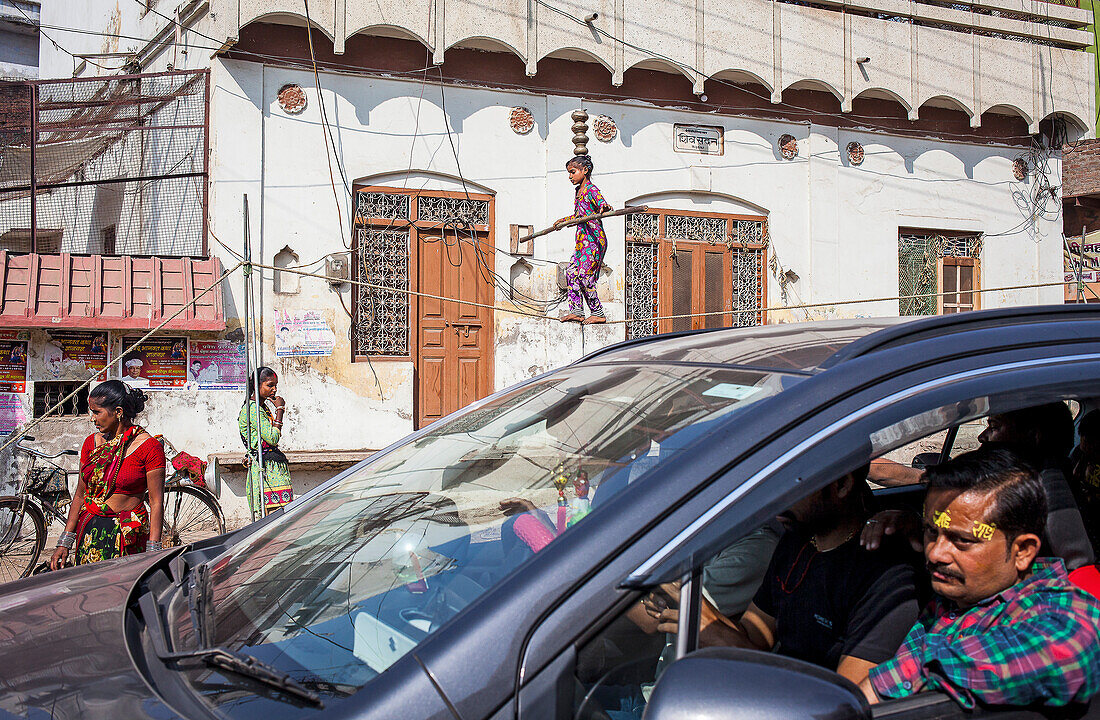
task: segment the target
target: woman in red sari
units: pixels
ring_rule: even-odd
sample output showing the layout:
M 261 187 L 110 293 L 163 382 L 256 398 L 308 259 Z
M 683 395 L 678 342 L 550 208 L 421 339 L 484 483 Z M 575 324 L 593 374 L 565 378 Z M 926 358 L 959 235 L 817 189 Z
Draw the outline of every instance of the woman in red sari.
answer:
M 81 450 L 79 480 L 65 527 L 51 560 L 51 569 L 62 567 L 75 546 L 75 564 L 83 564 L 162 548 L 161 538 L 165 460 L 161 443 L 132 421 L 144 408 L 146 399 L 142 390 L 131 388 L 119 380 L 110 380 L 95 387 L 89 394 L 89 412 L 97 431 L 87 438 Z M 149 500 L 148 509 L 143 501 L 147 492 Z

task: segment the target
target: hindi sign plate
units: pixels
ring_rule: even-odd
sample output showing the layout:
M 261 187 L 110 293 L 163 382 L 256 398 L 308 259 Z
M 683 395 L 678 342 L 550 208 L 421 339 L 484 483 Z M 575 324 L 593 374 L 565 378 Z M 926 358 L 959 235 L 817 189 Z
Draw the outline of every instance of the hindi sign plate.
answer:
M 674 150 L 677 152 L 707 155 L 724 155 L 724 128 L 720 126 L 679 124 L 674 124 Z

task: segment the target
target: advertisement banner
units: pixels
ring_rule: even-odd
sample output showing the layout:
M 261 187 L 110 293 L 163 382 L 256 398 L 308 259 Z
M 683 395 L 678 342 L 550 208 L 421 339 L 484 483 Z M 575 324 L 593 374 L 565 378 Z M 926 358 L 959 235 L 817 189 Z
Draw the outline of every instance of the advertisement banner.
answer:
M 1063 245 L 1065 292 L 1065 302 L 1076 302 L 1078 298 L 1095 302 L 1100 295 L 1100 230 L 1077 238 L 1066 238 L 1067 242 Z
M 119 378 L 132 387 L 154 390 L 180 388 L 185 386 L 187 378 L 187 337 L 156 337 L 147 340 L 120 360 L 121 369 Z M 140 337 L 123 339 L 123 348 L 129 347 L 138 341 Z
M 108 354 L 108 338 L 106 332 L 95 332 L 62 330 L 49 332 L 51 342 L 46 345 L 44 353 L 44 366 L 48 374 L 55 379 L 62 378 L 85 379 L 94 371 L 103 371 L 107 368 Z M 105 373 L 98 379 L 105 379 Z
M 239 390 L 244 388 L 247 374 L 244 342 L 222 340 L 220 341 L 191 341 L 187 380 L 189 388 L 208 390 Z
M 25 393 L 27 380 L 27 355 L 28 345 L 27 341 L 18 340 L 0 339 L 0 393 Z
M 330 356 L 335 348 L 335 334 L 319 311 L 313 310 L 294 312 L 275 310 L 275 348 L 277 357 L 307 357 Z
M 17 395 L 5 393 L 0 395 L 0 434 L 9 434 L 25 422 L 27 418 L 21 400 Z

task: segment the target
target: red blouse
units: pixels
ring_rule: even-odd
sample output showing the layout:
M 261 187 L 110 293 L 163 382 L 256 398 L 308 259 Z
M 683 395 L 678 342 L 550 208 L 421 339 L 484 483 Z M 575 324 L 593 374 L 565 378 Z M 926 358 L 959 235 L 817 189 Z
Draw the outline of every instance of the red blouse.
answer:
M 115 482 L 114 492 L 137 496 L 143 495 L 147 490 L 147 473 L 152 470 L 163 469 L 166 464 L 163 446 L 154 438 L 150 437 L 124 459 Z M 90 435 L 85 441 L 81 449 L 80 462 L 81 468 L 85 468 L 84 472 L 90 472 L 88 457 L 95 446 L 95 435 Z

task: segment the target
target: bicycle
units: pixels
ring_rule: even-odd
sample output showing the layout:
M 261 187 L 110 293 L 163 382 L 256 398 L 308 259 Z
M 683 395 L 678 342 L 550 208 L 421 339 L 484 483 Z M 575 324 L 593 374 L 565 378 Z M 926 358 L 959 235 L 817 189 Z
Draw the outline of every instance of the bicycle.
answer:
M 79 452 L 69 449 L 51 455 L 23 445 L 23 441 L 34 442 L 34 437 L 24 436 L 14 449 L 28 458 L 28 469 L 22 473 L 15 495 L 0 497 L 0 584 L 48 569 L 48 564 L 37 565 L 47 540 L 47 528 L 55 521 L 65 524 L 71 498 L 68 491 L 68 472 L 53 461 L 62 456 L 77 456 Z M 216 496 L 203 485 L 197 484 L 188 472 L 167 466 L 171 473 L 166 476 L 163 507 L 162 540 L 165 547 L 184 545 L 226 533 L 224 515 Z M 157 436 L 175 458 L 179 454 L 167 439 Z

